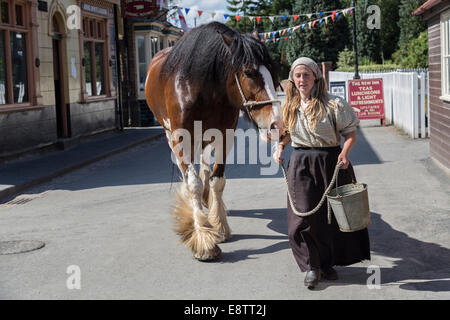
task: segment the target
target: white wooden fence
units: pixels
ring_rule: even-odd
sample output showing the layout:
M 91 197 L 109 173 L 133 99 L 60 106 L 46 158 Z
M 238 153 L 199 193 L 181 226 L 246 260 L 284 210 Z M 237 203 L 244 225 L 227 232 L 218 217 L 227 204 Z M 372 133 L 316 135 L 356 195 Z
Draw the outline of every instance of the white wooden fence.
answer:
M 360 73 L 361 79 L 379 78 L 383 78 L 383 85 L 385 108 L 385 116 L 387 124 L 392 124 L 406 132 L 411 138 L 422 138 L 429 137 L 430 133 L 430 129 L 428 124 L 429 118 L 429 87 L 428 83 L 429 79 L 427 70 L 416 70 L 412 71 L 381 72 L 377 73 Z M 344 72 L 329 72 L 329 82 L 346 81 L 346 93 L 348 102 L 348 80 L 353 79 L 354 73 Z

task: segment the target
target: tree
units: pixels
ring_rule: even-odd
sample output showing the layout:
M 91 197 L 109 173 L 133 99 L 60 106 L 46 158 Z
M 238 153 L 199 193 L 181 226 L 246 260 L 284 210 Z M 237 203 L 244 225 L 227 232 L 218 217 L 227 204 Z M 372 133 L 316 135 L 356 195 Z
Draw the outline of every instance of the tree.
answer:
M 421 32 L 417 38 L 412 39 L 408 42 L 403 42 L 399 50 L 393 54 L 394 62 L 405 68 L 428 68 L 428 33 L 426 29 L 425 31 Z
M 405 45 L 413 39 L 418 38 L 419 34 L 423 31 L 427 29 L 427 25 L 425 21 L 420 17 L 412 15 L 412 11 L 413 12 L 423 4 L 427 0 L 402 0 L 399 9 L 399 16 L 398 25 L 400 29 L 399 41 L 398 43 L 400 48 Z
M 312 28 L 305 28 L 305 31 L 300 29 L 295 33 L 295 37 L 287 42 L 286 57 L 289 64 L 299 57 L 304 56 L 311 57 L 317 62 L 331 61 L 335 67 L 338 57 L 338 53 L 346 47 L 349 43 L 350 36 L 348 24 L 345 17 L 341 14 L 333 23 L 330 19 L 327 25 L 322 24 L 322 27 L 318 23 Z M 313 13 L 327 11 L 331 11 L 342 7 L 340 0 L 305 0 L 303 1 L 297 0 L 293 8 L 294 12 L 303 13 Z M 316 17 L 311 17 L 311 20 L 304 16 L 304 23 L 318 18 Z

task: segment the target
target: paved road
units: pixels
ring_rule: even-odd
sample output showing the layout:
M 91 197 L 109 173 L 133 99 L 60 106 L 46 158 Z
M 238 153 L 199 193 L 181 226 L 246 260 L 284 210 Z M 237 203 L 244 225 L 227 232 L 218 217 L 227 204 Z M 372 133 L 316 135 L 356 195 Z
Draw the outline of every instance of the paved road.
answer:
M 172 168 L 166 143 L 162 139 L 144 144 L 58 178 L 18 196 L 15 204 L 0 204 L 0 241 L 19 240 L 42 240 L 46 247 L 32 252 L 0 256 L 0 299 L 450 299 L 450 264 L 449 207 L 450 179 L 429 160 L 428 140 L 410 140 L 391 127 L 383 128 L 365 121 L 358 133 L 358 143 L 351 155 L 358 180 L 368 183 L 372 220 L 370 231 L 372 260 L 346 267 L 338 267 L 339 281 L 323 281 L 314 292 L 303 287 L 304 274 L 299 271 L 291 253 L 286 233 L 286 189 L 280 170 L 276 176 L 261 176 L 259 165 L 229 165 L 226 172 L 227 178 L 224 200 L 229 211 L 229 222 L 233 232 L 232 241 L 220 245 L 223 252 L 221 261 L 213 263 L 200 263 L 181 245 L 173 231 L 170 209 L 177 182 L 171 183 Z M 81 289 L 67 289 L 76 283 L 79 270 Z M 374 284 L 379 274 L 380 288 L 369 288 L 366 283 Z

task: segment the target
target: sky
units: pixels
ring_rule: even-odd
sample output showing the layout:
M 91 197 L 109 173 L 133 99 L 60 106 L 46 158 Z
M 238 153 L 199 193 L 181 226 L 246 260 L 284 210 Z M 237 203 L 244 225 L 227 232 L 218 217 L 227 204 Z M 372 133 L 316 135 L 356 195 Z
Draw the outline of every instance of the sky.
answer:
M 215 12 L 217 13 L 214 18 L 215 21 L 226 22 L 223 14 L 228 12 L 226 8 L 228 4 L 227 4 L 226 0 L 175 0 L 171 2 L 174 3 L 173 4 L 183 8 L 189 8 L 190 10 L 186 17 L 187 23 L 189 27 L 194 27 L 194 24 L 198 25 L 212 21 L 211 13 Z M 198 15 L 198 10 L 204 11 L 200 17 Z

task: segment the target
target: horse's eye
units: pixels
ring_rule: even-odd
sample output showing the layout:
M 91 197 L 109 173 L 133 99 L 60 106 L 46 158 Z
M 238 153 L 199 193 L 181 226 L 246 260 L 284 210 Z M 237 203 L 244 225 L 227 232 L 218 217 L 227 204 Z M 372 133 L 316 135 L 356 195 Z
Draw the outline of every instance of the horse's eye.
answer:
M 255 74 L 253 72 L 249 71 L 244 71 L 245 76 L 251 78 L 255 78 Z

